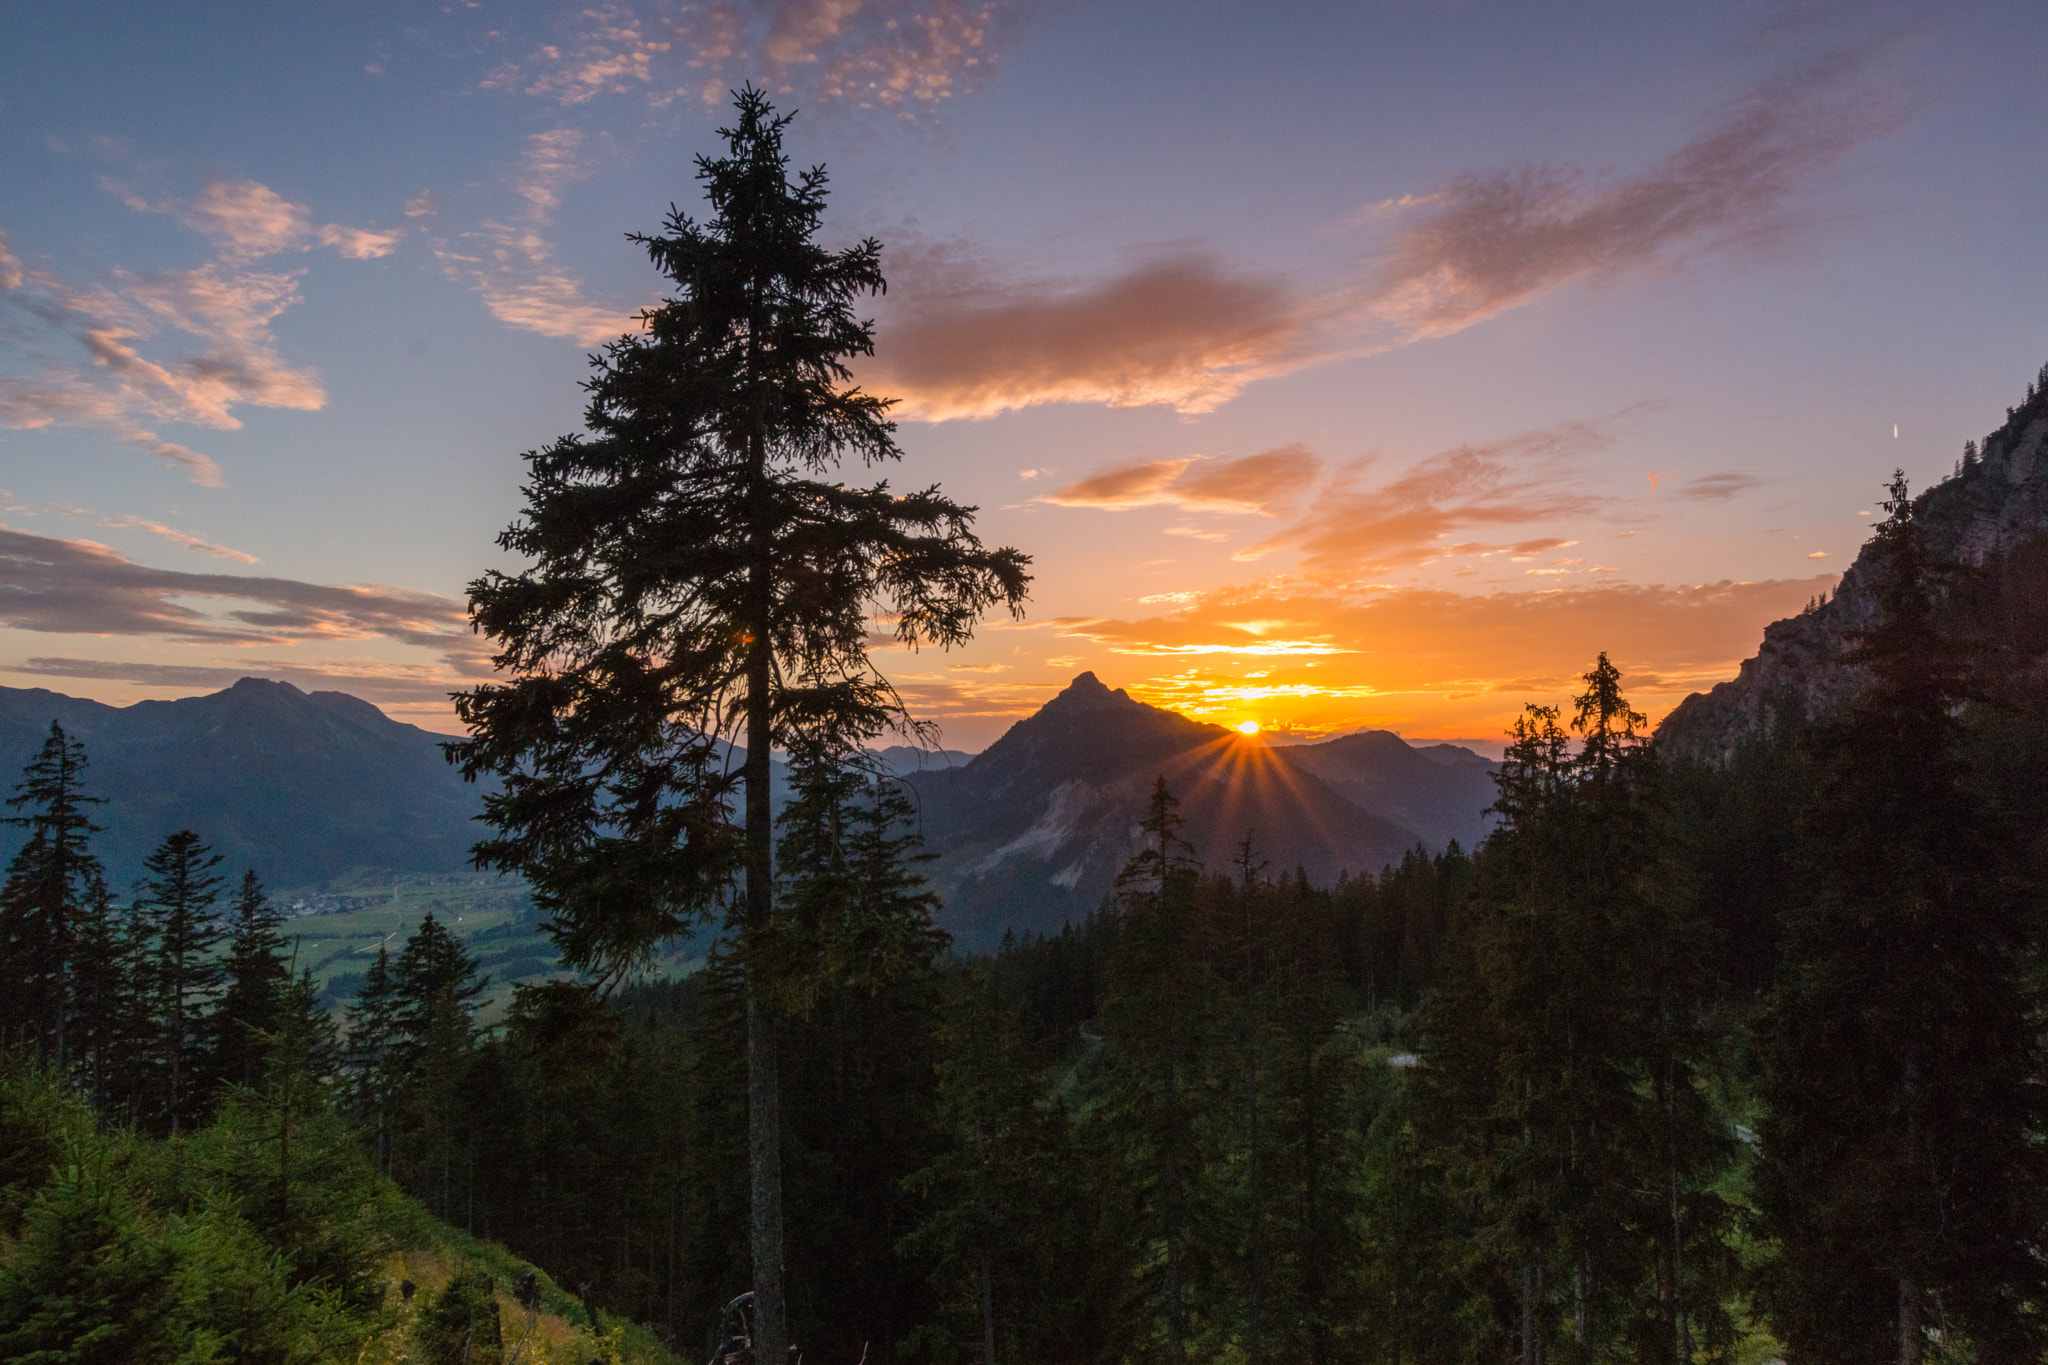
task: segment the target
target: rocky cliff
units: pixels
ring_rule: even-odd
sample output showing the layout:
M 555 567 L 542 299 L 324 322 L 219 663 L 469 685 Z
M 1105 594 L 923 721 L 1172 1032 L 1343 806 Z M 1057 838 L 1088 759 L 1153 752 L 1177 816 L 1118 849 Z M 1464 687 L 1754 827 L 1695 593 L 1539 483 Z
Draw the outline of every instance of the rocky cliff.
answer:
M 2048 529 L 2048 366 L 2026 398 L 1981 445 L 1969 444 L 1954 473 L 1913 499 L 1934 559 L 1972 570 L 1947 606 L 1959 629 L 1967 616 L 1999 633 L 2008 663 L 2030 665 L 2033 642 L 2015 638 L 2015 613 L 2026 614 Z M 1868 556 L 1859 553 L 1832 596 L 1794 617 L 1769 624 L 1757 655 L 1742 664 L 1738 677 L 1683 701 L 1658 727 L 1657 738 L 1666 755 L 1722 759 L 1746 738 L 1767 732 L 1776 725 L 1825 716 L 1856 695 L 1863 681 L 1844 657 L 1852 635 L 1869 623 L 1876 608 Z M 1987 610 L 2002 618 L 1985 622 Z

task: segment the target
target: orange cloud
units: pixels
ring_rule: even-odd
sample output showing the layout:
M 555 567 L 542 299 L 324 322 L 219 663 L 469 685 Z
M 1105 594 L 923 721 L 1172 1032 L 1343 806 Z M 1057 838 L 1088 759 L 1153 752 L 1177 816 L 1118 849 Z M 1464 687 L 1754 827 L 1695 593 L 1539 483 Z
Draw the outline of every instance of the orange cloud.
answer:
M 1322 474 L 1323 462 L 1299 444 L 1292 444 L 1245 457 L 1194 457 L 1150 461 L 1108 470 L 1046 494 L 1039 500 L 1065 506 L 1123 509 L 1151 505 L 1170 505 L 1192 510 L 1263 513 L 1272 517 L 1294 506 Z
M 1572 460 L 1613 443 L 1604 423 L 1572 422 L 1483 445 L 1459 447 L 1425 459 L 1399 478 L 1375 487 L 1363 486 L 1363 468 L 1354 467 L 1318 496 L 1306 518 L 1236 556 L 1244 561 L 1283 549 L 1299 550 L 1306 572 L 1336 579 L 1457 554 L 1488 553 L 1504 549 L 1527 555 L 1566 543 L 1553 538 L 1529 539 L 1506 545 L 1445 541 L 1453 533 L 1473 527 L 1528 525 L 1562 516 L 1595 513 L 1609 500 L 1577 487 Z
M 1524 700 L 1549 700 L 1569 690 L 1602 649 L 1623 666 L 1638 704 L 1658 715 L 1688 694 L 1731 676 L 1756 647 L 1765 623 L 1793 613 L 1830 578 L 1667 587 L 1610 585 L 1544 592 L 1501 592 L 1473 596 L 1418 588 L 1355 598 L 1268 583 L 1215 593 L 1171 615 L 1128 621 L 1101 619 L 1068 622 L 1056 630 L 1124 660 L 1100 665 L 1145 699 L 1198 715 L 1242 714 L 1247 702 L 1296 728 L 1335 730 L 1375 723 L 1479 734 L 1470 727 L 1504 728 Z M 1133 673 L 1134 659 L 1205 655 L 1204 663 L 1182 672 L 1145 676 Z M 1233 623 L 1251 615 L 1265 627 L 1265 638 L 1247 638 Z M 1230 668 L 1231 656 L 1258 663 L 1252 674 Z

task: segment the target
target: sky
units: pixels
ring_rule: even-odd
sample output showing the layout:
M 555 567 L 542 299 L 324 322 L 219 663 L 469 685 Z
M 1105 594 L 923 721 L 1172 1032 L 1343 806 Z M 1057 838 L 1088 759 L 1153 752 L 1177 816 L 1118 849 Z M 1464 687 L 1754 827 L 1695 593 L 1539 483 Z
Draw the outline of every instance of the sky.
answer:
M 897 401 L 900 487 L 934 482 L 979 510 L 980 535 L 1034 557 L 1030 607 L 953 652 L 879 652 L 875 661 L 952 748 L 979 750 L 1085 670 L 1145 701 L 1297 741 L 1370 728 L 1492 745 L 1525 704 L 1560 702 L 1603 649 L 1651 718 L 1723 678 L 1855 557 L 1894 467 L 1925 487 L 1997 424 L 2047 360 L 2048 115 L 2035 69 L 2048 29 L 2039 0 L 1973 3 L 1222 3 L 1181 0 L 681 0 L 288 6 L 191 1 L 78 7 L 0 0 L 0 682 L 123 703 L 214 691 L 247 674 L 353 693 L 429 730 L 457 729 L 447 693 L 489 679 L 491 643 L 467 629 L 466 584 L 509 561 L 494 539 L 521 509 L 522 454 L 579 428 L 588 355 L 661 296 L 661 281 L 626 235 L 702 209 L 694 169 L 746 79 L 797 114 L 788 150 L 832 174 L 831 245 L 879 237 L 890 284 L 858 382 Z

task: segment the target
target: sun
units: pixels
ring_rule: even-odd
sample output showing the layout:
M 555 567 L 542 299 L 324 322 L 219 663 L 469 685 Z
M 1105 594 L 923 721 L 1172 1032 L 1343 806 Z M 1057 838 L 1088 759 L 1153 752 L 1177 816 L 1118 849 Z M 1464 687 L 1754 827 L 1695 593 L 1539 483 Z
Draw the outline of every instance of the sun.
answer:
M 1247 736 L 1257 734 L 1261 728 L 1258 722 L 1254 720 L 1245 720 L 1235 727 L 1238 732 Z

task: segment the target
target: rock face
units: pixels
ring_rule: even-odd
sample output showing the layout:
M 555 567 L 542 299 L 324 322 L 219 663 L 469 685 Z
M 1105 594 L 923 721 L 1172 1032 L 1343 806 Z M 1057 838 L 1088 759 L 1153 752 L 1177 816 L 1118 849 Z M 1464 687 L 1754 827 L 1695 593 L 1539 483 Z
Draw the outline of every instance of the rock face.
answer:
M 965 766 L 911 774 L 904 779 L 916 792 L 928 851 L 937 856 L 927 870 L 945 903 L 940 922 L 966 947 L 988 946 L 1006 930 L 1050 933 L 1098 908 L 1133 851 L 1151 787 L 1162 776 L 1181 803 L 1187 839 L 1208 867 L 1226 869 L 1246 833 L 1276 873 L 1300 869 L 1324 884 L 1344 873 L 1375 873 L 1421 842 L 1436 848 L 1471 831 L 1492 799 L 1491 765 L 1465 750 L 1465 764 L 1424 756 L 1389 734 L 1358 736 L 1300 749 L 1278 748 L 1144 704 L 1086 674 Z
M 1744 739 L 1770 731 L 1775 724 L 1825 716 L 1856 696 L 1863 684 L 1857 669 L 1843 660 L 1853 634 L 1869 624 L 1877 607 L 1867 557 L 1859 554 L 1830 600 L 1767 627 L 1758 655 L 1742 664 L 1738 677 L 1683 701 L 1658 727 L 1657 738 L 1666 755 L 1722 760 Z M 1955 473 L 1913 499 L 1934 559 L 1983 571 L 1982 577 L 1995 583 L 2022 561 L 2032 561 L 2048 531 L 2048 367 L 2022 407 L 2009 410 L 2007 421 L 1984 441 L 1981 452 L 1971 448 Z

